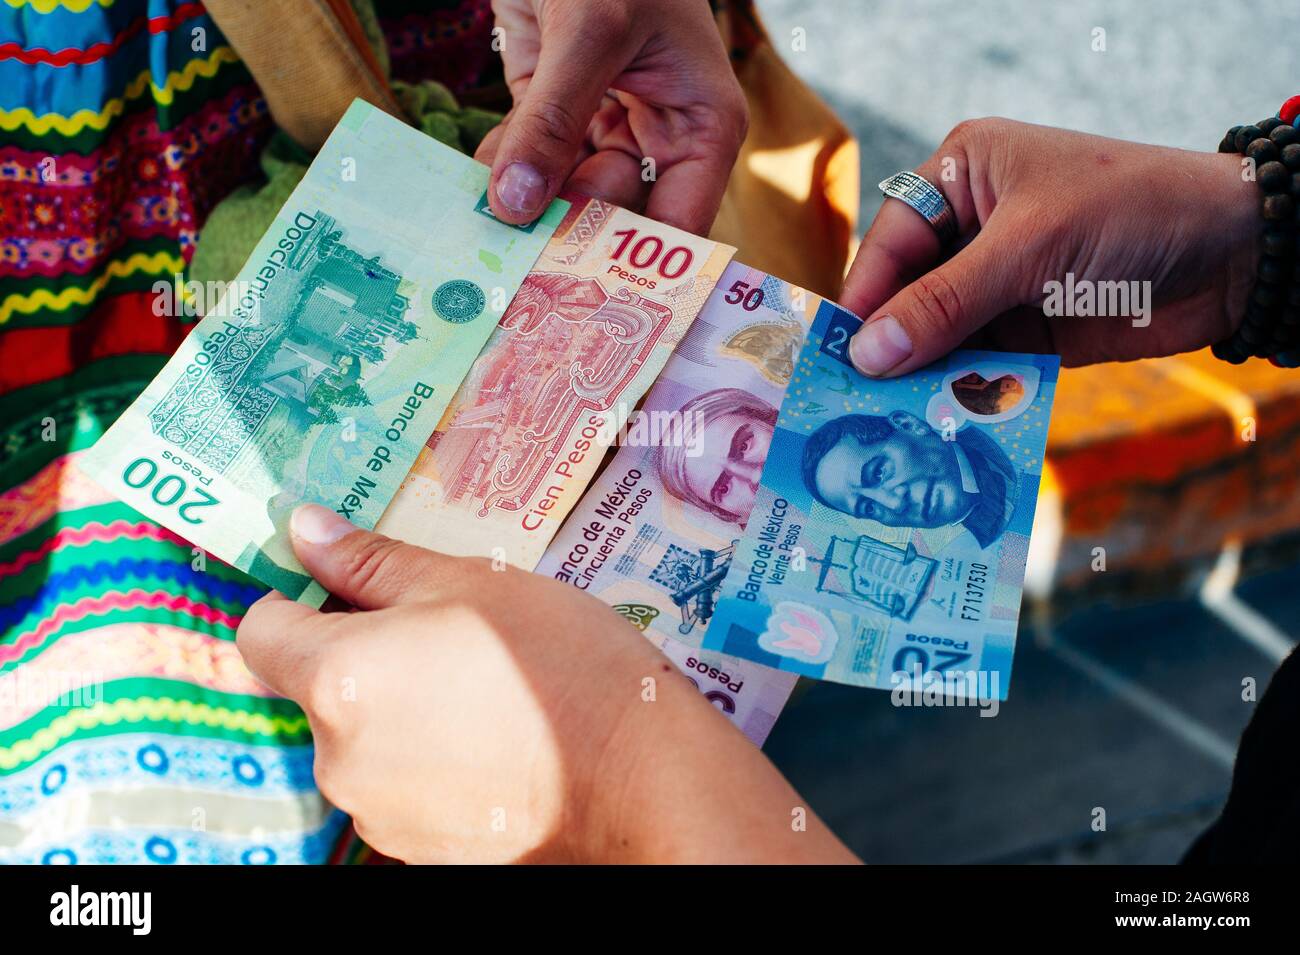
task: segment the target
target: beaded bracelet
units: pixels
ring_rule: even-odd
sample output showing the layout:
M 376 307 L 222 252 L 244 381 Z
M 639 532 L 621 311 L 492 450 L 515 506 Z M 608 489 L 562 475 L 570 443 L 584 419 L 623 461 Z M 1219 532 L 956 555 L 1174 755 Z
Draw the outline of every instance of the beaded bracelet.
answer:
M 1262 191 L 1261 207 L 1264 223 L 1261 235 L 1261 257 L 1244 321 L 1230 337 L 1214 345 L 1211 352 L 1218 358 L 1237 364 L 1252 356 L 1265 357 L 1278 367 L 1300 368 L 1300 265 L 1296 261 L 1298 209 L 1300 205 L 1300 95 L 1289 98 L 1275 116 L 1253 125 L 1231 127 L 1220 144 L 1219 153 L 1240 153 L 1254 162 L 1256 179 Z

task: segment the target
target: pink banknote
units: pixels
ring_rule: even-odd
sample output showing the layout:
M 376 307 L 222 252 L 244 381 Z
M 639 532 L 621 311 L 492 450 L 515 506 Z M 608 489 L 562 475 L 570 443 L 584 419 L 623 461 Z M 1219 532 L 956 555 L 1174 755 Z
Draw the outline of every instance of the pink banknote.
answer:
M 590 487 L 535 569 L 594 595 L 617 610 L 669 656 L 711 702 L 756 743 L 762 744 L 789 696 L 798 676 L 751 661 L 697 648 L 750 515 L 777 415 L 819 298 L 739 262 L 730 263 L 721 282 L 621 436 L 618 453 Z
M 485 556 L 533 570 L 566 515 L 587 487 L 603 455 L 716 286 L 734 250 L 647 219 L 602 201 L 578 199 L 539 257 L 379 523 L 382 533 L 452 554 Z

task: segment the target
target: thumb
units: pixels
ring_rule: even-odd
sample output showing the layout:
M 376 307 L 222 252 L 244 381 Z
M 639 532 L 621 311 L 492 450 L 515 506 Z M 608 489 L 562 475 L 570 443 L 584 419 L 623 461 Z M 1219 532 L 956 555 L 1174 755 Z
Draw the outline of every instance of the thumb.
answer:
M 318 504 L 307 504 L 297 508 L 291 518 L 290 527 L 295 554 L 308 572 L 330 592 L 362 610 L 375 610 L 424 598 L 455 574 L 459 559 L 388 538 L 380 534 L 358 528 L 336 512 Z
M 505 221 L 520 224 L 534 220 L 556 196 L 576 164 L 585 143 L 588 127 L 610 86 L 631 58 L 625 44 L 630 30 L 605 28 L 608 5 L 594 5 L 577 20 L 563 15 L 568 5 L 555 8 L 556 13 L 544 21 L 539 58 L 533 73 L 505 121 L 493 161 L 490 202 L 494 214 Z
M 982 326 L 1004 312 L 1022 304 L 1019 294 L 1018 258 L 1007 241 L 999 241 L 998 232 L 986 227 L 973 241 L 953 257 L 904 287 L 868 318 L 850 342 L 849 353 L 855 367 L 864 374 L 875 377 L 893 377 L 927 365 L 956 348 Z

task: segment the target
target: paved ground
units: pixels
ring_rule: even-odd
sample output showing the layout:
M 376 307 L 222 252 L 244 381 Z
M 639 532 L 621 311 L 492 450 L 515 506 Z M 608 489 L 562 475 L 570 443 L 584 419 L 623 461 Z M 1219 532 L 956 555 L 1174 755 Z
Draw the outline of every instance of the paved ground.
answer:
M 993 720 L 967 709 L 895 709 L 887 694 L 827 684 L 807 685 L 773 732 L 766 750 L 811 803 L 859 854 L 872 861 L 1173 862 L 1214 815 L 1229 784 L 1232 751 L 1252 708 L 1240 697 L 1243 677 L 1254 677 L 1263 688 L 1277 661 L 1195 601 L 1183 601 L 1117 611 L 1098 607 L 1051 626 L 1021 627 L 1010 699 Z M 1048 4 L 1033 0 L 821 0 L 758 0 L 770 31 L 794 68 L 834 106 L 862 143 L 864 185 L 921 161 L 963 117 L 998 115 L 1181 147 L 1212 148 L 1229 124 L 1261 118 L 1299 89 L 1279 38 L 1300 36 L 1300 4 L 1281 0 L 1222 3 L 1158 0 Z M 1300 566 L 1247 582 L 1238 592 L 1260 621 L 1293 642 L 1300 633 L 1300 602 L 1292 597 Z M 807 52 L 788 50 L 795 28 L 806 30 Z M 873 189 L 863 193 L 864 224 L 879 204 Z M 1105 29 L 1106 52 L 1092 51 L 1095 28 Z M 1106 832 L 1090 828 L 1097 808 L 1106 810 Z
M 892 172 L 916 165 L 936 148 L 947 131 L 962 119 L 994 115 L 1183 148 L 1213 149 L 1228 126 L 1269 116 L 1286 97 L 1300 91 L 1289 43 L 1300 35 L 1300 4 L 1290 0 L 1074 0 L 1069 3 L 1016 0 L 756 0 L 770 33 L 792 67 L 831 103 L 862 144 L 863 184 L 871 186 Z M 790 49 L 795 29 L 805 30 L 806 51 Z M 864 213 L 873 214 L 879 198 L 864 190 Z M 1105 52 L 1092 50 L 1096 29 L 1105 30 Z

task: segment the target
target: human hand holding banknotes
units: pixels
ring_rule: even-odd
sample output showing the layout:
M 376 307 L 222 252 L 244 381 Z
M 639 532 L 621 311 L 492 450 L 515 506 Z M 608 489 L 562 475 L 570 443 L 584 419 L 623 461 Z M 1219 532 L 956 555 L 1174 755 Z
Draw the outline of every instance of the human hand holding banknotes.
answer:
M 707 5 L 696 0 L 498 0 L 493 4 L 497 27 L 509 40 L 500 51 L 514 106 L 503 122 L 484 139 L 475 158 L 492 166 L 492 207 L 505 222 L 532 221 L 563 188 L 603 199 L 691 232 L 706 234 L 716 214 L 747 127 L 747 104 Z
M 125 415 L 80 462 L 87 472 L 149 516 L 291 597 L 270 596 L 246 618 L 239 639 L 254 672 L 304 706 L 317 737 L 320 784 L 382 849 L 405 859 L 457 859 L 846 858 L 843 848 L 808 812 L 792 827 L 801 800 L 744 737 L 761 744 L 799 674 L 886 689 L 941 678 L 946 692 L 999 700 L 1007 695 L 1025 561 L 1057 369 L 1055 356 L 956 351 L 924 370 L 884 382 L 858 374 L 851 356 L 860 322 L 838 306 L 734 261 L 730 248 L 578 195 L 517 228 L 490 212 L 488 171 L 359 102 L 347 114 L 224 300 Z M 328 590 L 360 609 L 350 614 L 316 612 Z M 392 183 L 419 180 L 433 199 L 416 202 Z M 906 280 L 905 269 L 884 277 L 873 295 Z
M 841 294 L 842 304 L 865 319 L 851 351 L 858 369 L 873 375 L 907 374 L 962 346 L 1058 354 L 1066 366 L 1160 356 L 1195 350 L 1225 339 L 1243 320 L 1259 254 L 1255 176 L 1244 174 L 1240 156 L 1151 146 L 1002 119 L 985 119 L 958 124 L 917 174 L 941 186 L 959 221 L 958 252 L 942 262 L 934 228 L 900 201 L 886 201 L 864 239 Z M 1114 315 L 1096 307 L 1071 308 L 1093 290 L 1123 286 L 1126 305 Z
M 238 633 L 238 645 L 254 674 L 274 691 L 301 702 L 313 728 L 316 782 L 332 803 L 352 814 L 357 832 L 374 848 L 407 861 L 694 862 L 852 861 L 852 857 L 813 813 L 802 831 L 792 830 L 789 809 L 801 800 L 759 750 L 731 729 L 658 651 L 597 599 L 516 567 L 497 570 L 484 558 L 454 558 L 357 529 L 331 509 L 309 504 L 294 514 L 293 549 L 314 577 L 357 610 L 325 614 L 273 593 L 253 606 Z

